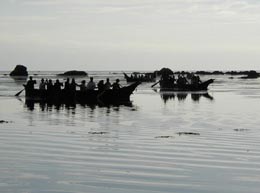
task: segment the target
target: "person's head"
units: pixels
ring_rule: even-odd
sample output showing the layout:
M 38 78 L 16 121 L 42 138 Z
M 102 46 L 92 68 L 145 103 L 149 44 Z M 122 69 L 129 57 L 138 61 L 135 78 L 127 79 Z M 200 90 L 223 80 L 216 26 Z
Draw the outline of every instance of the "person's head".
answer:
M 84 80 L 82 80 L 81 83 L 84 84 L 87 82 Z
M 109 82 L 109 78 L 107 78 L 106 81 Z
M 90 77 L 90 81 L 92 82 L 93 81 L 93 77 Z
M 49 83 L 52 83 L 52 79 L 49 79 Z
M 116 79 L 116 82 L 119 83 L 121 81 L 118 79 Z
M 66 80 L 68 83 L 70 79 L 68 78 Z
M 59 79 L 56 79 L 56 83 L 59 83 Z
M 44 81 L 43 77 L 41 80 L 42 84 Z
M 34 78 L 31 76 L 28 78 L 31 80 Z

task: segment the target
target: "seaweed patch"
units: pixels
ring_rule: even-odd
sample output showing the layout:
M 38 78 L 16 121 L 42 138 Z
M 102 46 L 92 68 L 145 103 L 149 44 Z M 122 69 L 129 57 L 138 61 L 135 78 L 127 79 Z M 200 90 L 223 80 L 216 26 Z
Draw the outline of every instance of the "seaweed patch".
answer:
M 200 135 L 200 133 L 194 132 L 179 132 L 176 134 L 181 135 Z

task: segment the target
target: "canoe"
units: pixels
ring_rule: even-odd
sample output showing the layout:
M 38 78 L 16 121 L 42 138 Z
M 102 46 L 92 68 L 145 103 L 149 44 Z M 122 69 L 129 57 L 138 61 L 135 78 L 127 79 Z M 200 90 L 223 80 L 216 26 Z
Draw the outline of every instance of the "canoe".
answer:
M 202 82 L 196 85 L 188 84 L 182 85 L 172 84 L 171 82 L 167 81 L 160 81 L 160 90 L 163 91 L 203 91 L 207 90 L 209 85 L 214 82 L 214 79 L 209 79 L 209 80 Z
M 117 90 L 106 90 L 101 92 L 97 90 L 90 90 L 83 92 L 78 90 L 73 92 L 73 91 L 66 90 L 56 91 L 50 92 L 46 90 L 41 90 L 37 89 L 31 90 L 26 89 L 26 85 L 25 88 L 25 96 L 27 101 L 42 102 L 46 102 L 64 104 L 74 103 L 87 104 L 95 104 L 99 103 L 110 104 L 114 104 L 128 102 L 130 101 L 130 96 L 140 83 L 141 82 L 136 82 L 129 85 L 121 88 Z
M 134 73 L 139 76 L 130 76 L 125 73 L 124 72 L 124 76 L 127 82 L 138 82 L 136 81 L 141 82 L 155 82 L 156 80 L 156 76 L 152 73 Z

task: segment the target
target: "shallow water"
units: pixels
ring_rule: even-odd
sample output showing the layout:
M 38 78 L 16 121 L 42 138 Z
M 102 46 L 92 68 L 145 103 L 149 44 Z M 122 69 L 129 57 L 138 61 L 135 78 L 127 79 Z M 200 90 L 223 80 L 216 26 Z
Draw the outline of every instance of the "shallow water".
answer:
M 227 76 L 212 76 L 216 81 L 209 89 L 208 95 L 202 93 L 167 93 L 163 96 L 150 88 L 151 84 L 141 84 L 131 97 L 132 105 L 127 105 L 103 107 L 93 106 L 59 107 L 34 105 L 33 109 L 26 106 L 23 95 L 19 98 L 13 97 L 22 87 L 23 81 L 17 81 L 0 72 L 0 119 L 9 122 L 0 124 L 0 192 L 10 192 L 15 193 L 28 192 L 32 193 L 47 192 L 77 193 L 84 192 L 110 193 L 133 192 L 147 193 L 156 192 L 210 193 L 215 192 L 237 193 L 242 192 L 259 193 L 260 184 L 260 122 L 259 118 L 260 84 L 260 79 L 251 80 L 231 79 Z M 126 84 L 123 80 L 123 76 L 117 72 L 90 72 L 98 80 L 108 76 L 113 80 L 119 76 L 122 84 Z M 56 78 L 53 72 L 37 72 L 37 81 L 42 77 L 49 77 Z M 203 76 L 204 81 L 210 77 Z

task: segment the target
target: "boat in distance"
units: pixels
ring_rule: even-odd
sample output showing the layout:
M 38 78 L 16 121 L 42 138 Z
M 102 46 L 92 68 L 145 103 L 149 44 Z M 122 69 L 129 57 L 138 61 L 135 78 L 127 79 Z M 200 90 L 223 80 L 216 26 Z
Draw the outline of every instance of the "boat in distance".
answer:
M 126 82 L 138 82 L 136 81 L 144 82 L 155 82 L 156 80 L 156 75 L 153 73 L 140 73 L 135 72 L 130 75 L 130 76 L 125 73 L 123 73 L 124 75 L 125 80 L 126 78 Z
M 186 84 L 180 85 L 176 84 L 172 84 L 172 82 L 166 81 L 162 81 L 164 80 L 159 81 L 160 85 L 160 90 L 163 91 L 204 91 L 208 90 L 208 86 L 215 81 L 213 80 L 215 79 L 209 79 L 209 80 L 202 82 L 199 83 L 195 85 L 196 84 Z
M 100 103 L 107 104 L 116 104 L 121 103 L 130 102 L 130 96 L 140 83 L 141 82 L 136 82 L 126 86 L 122 87 L 119 89 L 111 89 L 102 91 L 96 90 L 78 91 L 80 90 L 72 91 L 63 89 L 60 91 L 55 91 L 51 92 L 47 90 L 42 90 L 36 89 L 30 90 L 25 87 L 25 97 L 27 101 L 42 102 L 48 102 L 52 103 L 57 104 L 57 103 L 62 104 L 76 103 L 83 104 L 96 104 Z

